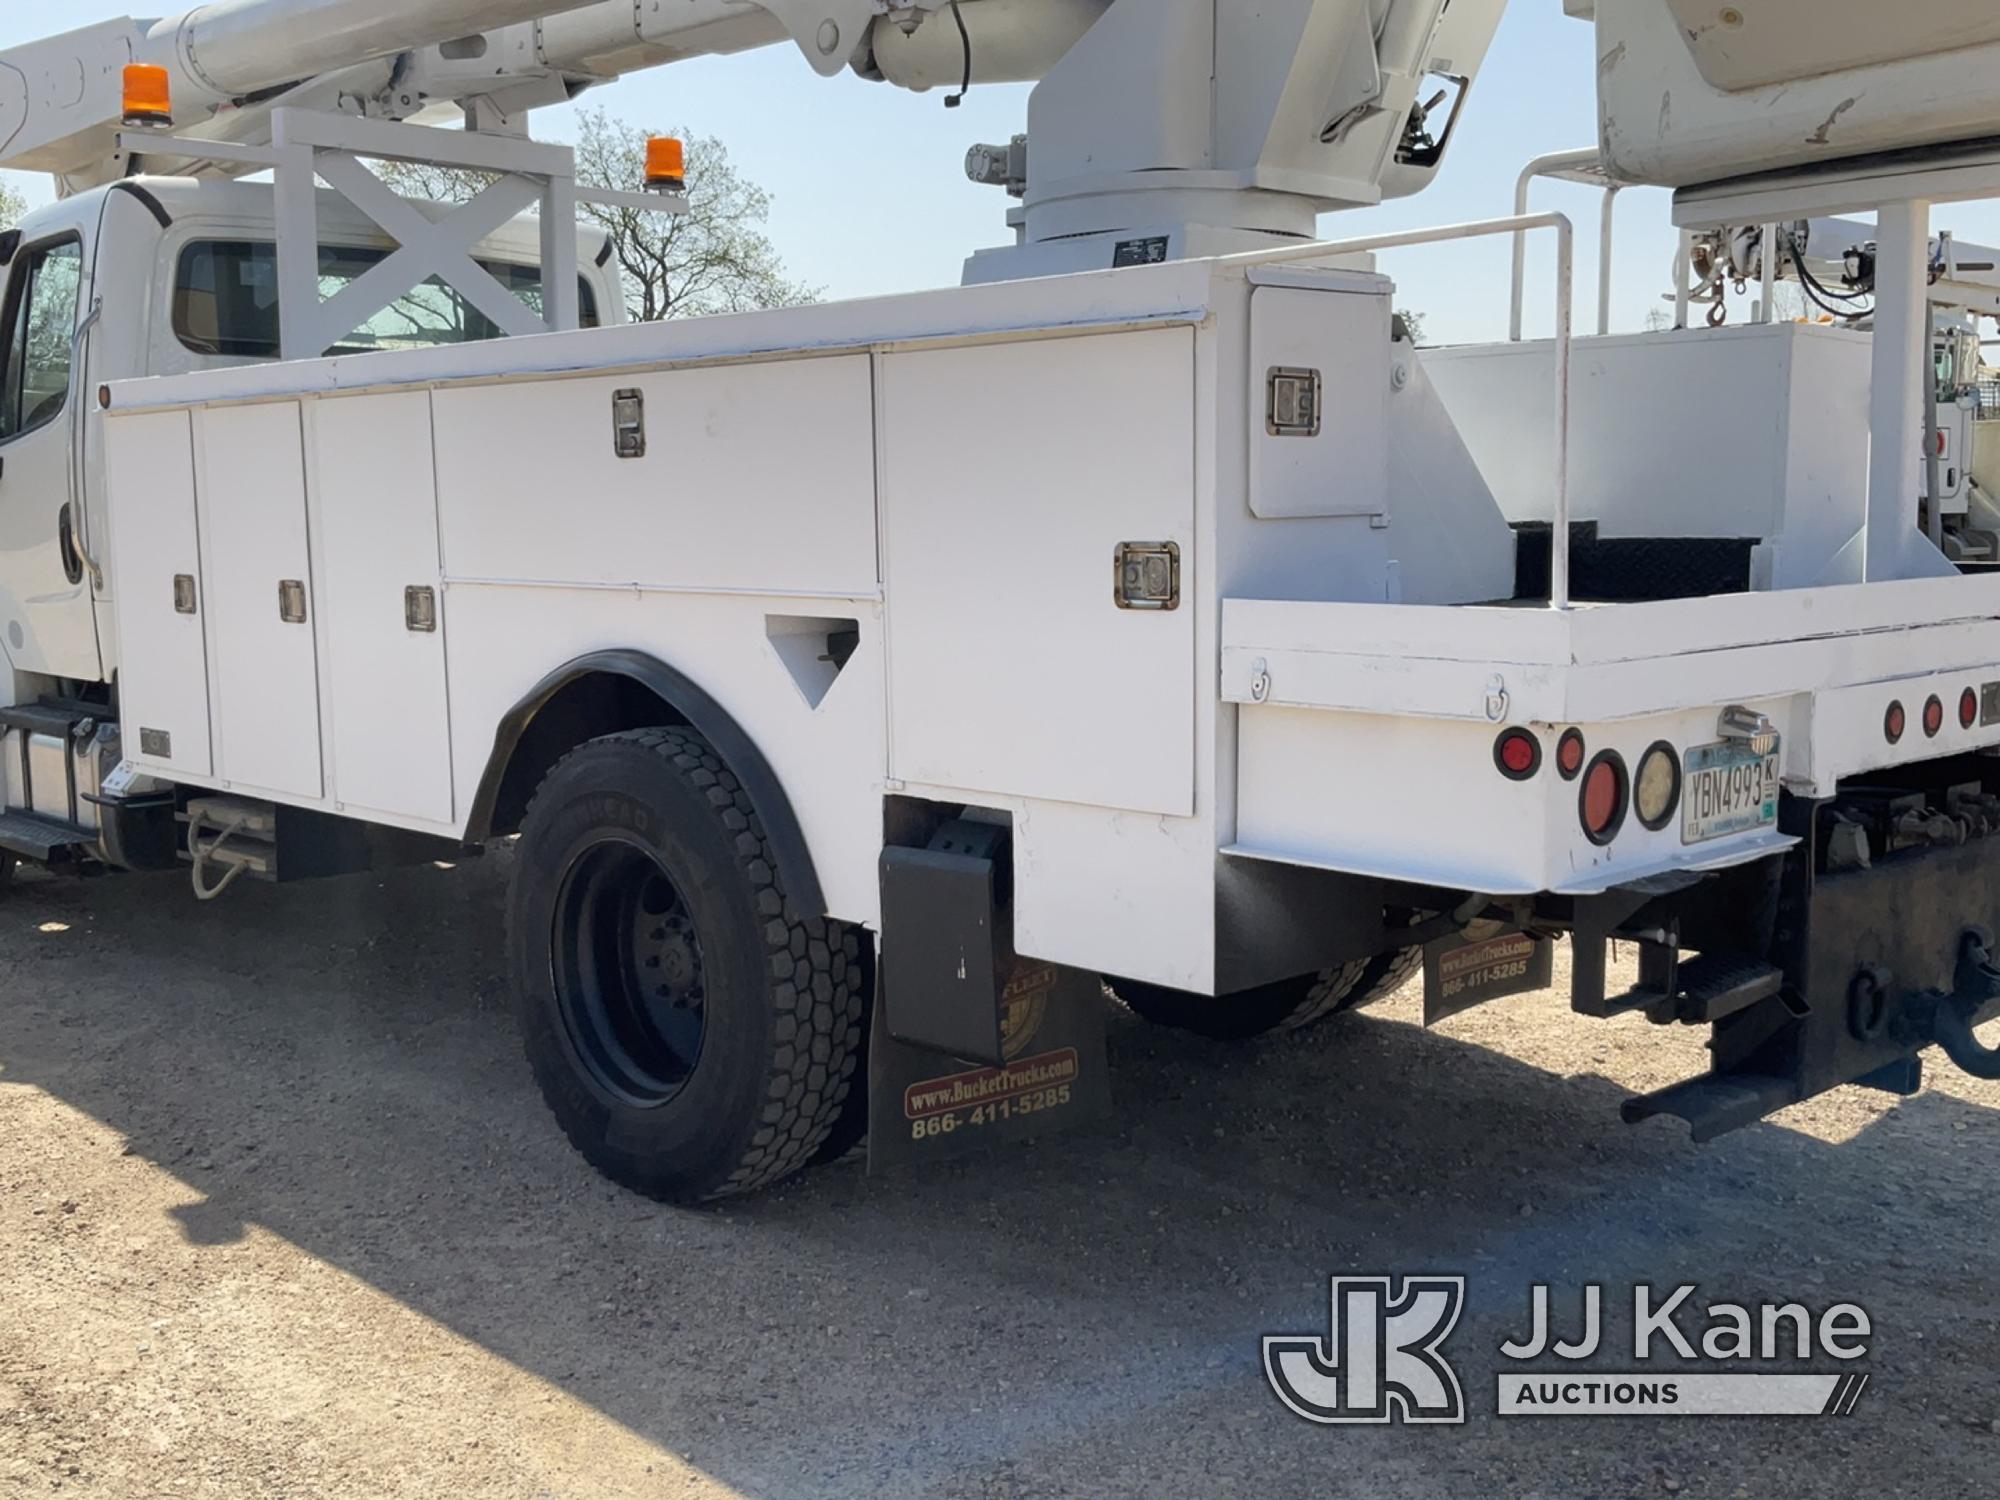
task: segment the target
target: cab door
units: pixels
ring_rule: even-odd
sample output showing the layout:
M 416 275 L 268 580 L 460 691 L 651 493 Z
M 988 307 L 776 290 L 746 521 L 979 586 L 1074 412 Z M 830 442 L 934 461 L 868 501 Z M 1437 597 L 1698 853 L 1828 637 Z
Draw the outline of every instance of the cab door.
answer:
M 89 288 L 89 250 L 82 225 L 68 229 L 46 229 L 17 248 L 7 268 L 4 302 L 0 302 L 0 537 L 0 647 L 15 670 L 90 681 L 100 680 L 101 667 L 90 582 L 79 543 L 82 524 L 74 491 L 78 453 L 75 424 L 83 419 L 82 376 L 74 367 L 80 343 L 79 330 Z

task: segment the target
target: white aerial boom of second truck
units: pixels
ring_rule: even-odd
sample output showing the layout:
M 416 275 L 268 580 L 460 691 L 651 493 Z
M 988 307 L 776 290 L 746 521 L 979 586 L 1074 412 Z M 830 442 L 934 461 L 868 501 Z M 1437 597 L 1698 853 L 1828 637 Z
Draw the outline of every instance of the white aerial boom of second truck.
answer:
M 1990 1078 L 2000 1060 L 1973 1032 L 2000 1004 L 1999 512 L 1979 510 L 1976 339 L 1938 335 L 1931 304 L 1986 309 L 1997 273 L 1929 229 L 1931 204 L 2000 195 L 2000 21 L 1974 0 L 1565 0 L 1597 34 L 1598 150 L 1542 164 L 1607 186 L 1666 185 L 1702 288 L 1765 282 L 1751 325 L 1574 335 L 1569 220 L 1545 213 L 1327 243 L 1319 217 L 1422 190 L 1461 133 L 1505 0 L 220 0 L 169 20 L 110 22 L 0 53 L 0 165 L 49 171 L 63 195 L 0 243 L 0 866 L 190 870 L 205 900 L 241 877 L 294 880 L 517 841 L 508 948 L 525 1045 L 554 1113 L 588 1159 L 637 1190 L 691 1200 L 757 1188 L 862 1136 L 877 1161 L 918 1158 L 1087 1117 L 1105 1102 L 1101 983 L 1147 1018 L 1235 1038 L 1308 1024 L 1391 991 L 1423 961 L 1429 1020 L 1548 982 L 1552 941 L 1571 939 L 1576 1011 L 1713 1027 L 1711 1070 L 1626 1106 L 1717 1134 L 1839 1085 L 1914 1092 L 1927 1046 Z M 532 112 L 638 68 L 786 42 L 810 65 L 919 90 L 1032 81 L 1025 131 L 969 151 L 968 174 L 1007 193 L 1010 242 L 973 254 L 960 289 L 623 329 L 602 235 L 574 232 L 574 158 L 530 136 Z M 1374 252 L 1479 237 L 1555 241 L 1555 336 L 1419 350 Z M 368 165 L 432 159 L 494 178 L 459 208 L 404 203 Z M 1825 323 L 1771 317 L 1781 276 L 1836 313 Z M 1606 949 L 1636 944 L 1640 983 L 1615 994 Z

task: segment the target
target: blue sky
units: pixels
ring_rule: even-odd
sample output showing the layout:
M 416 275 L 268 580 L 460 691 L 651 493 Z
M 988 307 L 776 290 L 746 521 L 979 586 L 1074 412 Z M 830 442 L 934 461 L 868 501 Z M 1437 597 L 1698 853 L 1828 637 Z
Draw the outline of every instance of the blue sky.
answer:
M 976 140 L 1003 141 L 1025 124 L 1026 87 L 978 87 L 962 109 L 946 112 L 942 93 L 915 95 L 848 77 L 820 80 L 789 45 L 639 74 L 594 92 L 587 100 L 639 125 L 682 128 L 725 140 L 740 168 L 774 197 L 770 231 L 793 272 L 836 298 L 954 284 L 966 253 L 1004 240 L 1005 195 L 963 180 L 962 154 Z M 1595 141 L 1593 40 L 1590 26 L 1563 16 L 1558 0 L 1514 0 L 1445 169 L 1430 191 L 1411 200 L 1322 219 L 1322 234 L 1335 237 L 1503 215 L 1510 210 L 1514 178 L 1528 157 Z M 1455 341 L 1503 336 L 1506 316 L 1507 244 L 1492 242 L 1397 252 L 1382 264 L 1399 281 L 1399 304 L 1425 313 L 1430 339 Z M 1635 329 L 1669 286 L 1672 246 L 1664 193 L 1639 189 L 1620 199 L 1614 327 Z M 1578 325 L 1594 326 L 1597 196 L 1586 189 L 1546 183 L 1537 190 L 1536 206 L 1565 208 L 1579 224 Z M 37 35 L 55 7 L 11 5 L 0 16 L 0 49 Z M 1553 294 L 1546 241 L 1531 261 L 1530 332 L 1548 327 Z M 1939 220 L 1971 239 L 2000 240 L 2000 215 L 1983 206 L 1942 210 Z M 65 0 L 64 25 L 80 25 L 125 13 L 128 7 L 103 0 Z M 575 128 L 569 109 L 538 115 L 538 134 L 566 140 Z M 50 195 L 45 179 L 15 178 L 39 202 Z

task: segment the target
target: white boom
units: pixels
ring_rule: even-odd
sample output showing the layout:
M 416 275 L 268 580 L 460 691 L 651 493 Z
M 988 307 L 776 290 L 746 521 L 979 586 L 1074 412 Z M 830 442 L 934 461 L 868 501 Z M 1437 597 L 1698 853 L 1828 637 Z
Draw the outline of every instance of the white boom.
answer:
M 728 0 L 566 5 L 560 0 L 225 0 L 168 21 L 106 23 L 0 54 L 0 165 L 50 171 L 71 191 L 117 179 L 130 167 L 118 143 L 123 65 L 140 60 L 170 69 L 181 135 L 262 144 L 281 104 L 406 120 L 442 104 L 460 105 L 474 128 L 519 134 L 524 113 L 631 70 L 793 39 L 820 74 L 846 70 L 913 89 L 996 81 L 1038 81 L 1027 139 L 974 153 L 980 175 L 1023 200 L 1012 222 L 1027 243 L 1130 238 L 1150 258 L 1250 247 L 1311 235 L 1319 212 L 1417 191 L 1434 176 L 1506 0 L 1274 0 L 1238 26 L 1226 0 L 959 0 Z M 186 169 L 197 162 L 149 153 L 148 169 Z
M 263 96 L 355 65 L 450 41 L 494 26 L 557 13 L 576 0 L 220 0 L 165 20 L 116 19 L 0 52 L 0 166 L 50 172 L 72 188 L 122 174 L 116 136 L 122 117 L 122 70 L 130 63 L 151 63 L 168 69 L 176 103 L 189 124 L 234 109 Z
M 1267 0 L 1245 15 L 1224 0 L 528 0 L 217 0 L 167 20 L 108 22 L 0 53 L 0 165 L 53 172 L 69 190 L 116 179 L 128 165 L 117 144 L 122 65 L 141 60 L 170 68 L 184 133 L 261 142 L 277 102 L 406 120 L 440 104 L 464 106 L 475 128 L 519 131 L 523 113 L 637 69 L 793 40 L 821 75 L 845 70 L 915 89 L 994 81 L 1038 81 L 1025 139 L 975 152 L 975 171 L 1023 200 L 1011 221 L 1025 243 L 1156 232 L 1172 256 L 1311 233 L 1317 212 L 1416 192 L 1434 175 L 1507 0 Z M 2000 21 L 1978 0 L 1910 0 L 1890 14 L 1868 0 L 1565 0 L 1566 10 L 1598 23 L 1605 167 L 1621 180 L 1683 186 L 1984 138 L 2000 104 Z

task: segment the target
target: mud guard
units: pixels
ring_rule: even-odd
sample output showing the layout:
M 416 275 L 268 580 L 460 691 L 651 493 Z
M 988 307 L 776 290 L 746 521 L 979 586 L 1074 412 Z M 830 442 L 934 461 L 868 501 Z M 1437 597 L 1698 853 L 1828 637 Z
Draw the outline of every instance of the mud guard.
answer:
M 1105 1041 L 1107 1005 L 1099 975 L 1021 957 L 1013 952 L 1006 828 L 954 821 L 939 830 L 925 850 L 890 848 L 882 856 L 883 938 L 869 1056 L 869 1165 L 871 1171 L 950 1158 L 1102 1120 L 1112 1112 Z

